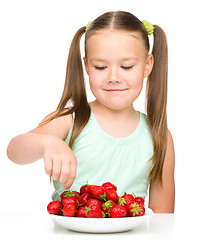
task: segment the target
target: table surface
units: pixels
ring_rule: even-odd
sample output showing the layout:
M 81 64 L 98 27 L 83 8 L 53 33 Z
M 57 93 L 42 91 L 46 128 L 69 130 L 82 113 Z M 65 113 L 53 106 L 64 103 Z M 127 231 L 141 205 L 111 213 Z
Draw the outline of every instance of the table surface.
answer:
M 77 239 L 87 239 L 85 240 L 94 239 L 112 239 L 112 237 L 115 239 L 145 239 L 164 239 L 179 239 L 179 237 L 187 237 L 194 236 L 190 239 L 198 239 L 198 235 L 196 229 L 197 222 L 189 217 L 184 217 L 184 215 L 172 214 L 155 214 L 151 217 L 136 227 L 129 231 L 120 233 L 102 234 L 80 233 L 68 230 L 60 226 L 51 219 L 47 213 L 35 214 L 0 214 L 0 239 L 6 240 L 9 239 L 27 239 L 35 239 L 39 237 L 39 239 L 51 239 L 56 240 L 67 239 L 64 237 L 69 237 L 70 240 Z

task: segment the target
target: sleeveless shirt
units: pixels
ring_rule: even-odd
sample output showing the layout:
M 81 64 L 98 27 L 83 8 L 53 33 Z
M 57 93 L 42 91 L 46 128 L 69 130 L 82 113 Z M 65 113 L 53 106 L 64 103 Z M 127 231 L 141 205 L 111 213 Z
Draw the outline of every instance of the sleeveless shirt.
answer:
M 92 111 L 91 110 L 90 118 L 88 122 L 74 142 L 73 148 L 72 150 L 77 159 L 77 170 L 76 177 L 73 184 L 70 189 L 74 191 L 79 191 L 81 186 L 87 183 L 92 184 L 101 185 L 106 182 L 110 182 L 117 186 L 117 192 L 120 197 L 125 193 L 134 193 L 138 196 L 146 197 L 149 183 L 148 178 L 152 165 L 152 161 L 149 161 L 153 154 L 153 145 L 150 131 L 143 113 L 139 112 L 140 118 L 138 125 L 134 132 L 129 136 L 120 138 L 109 135 L 100 127 Z M 52 195 L 52 200 L 60 200 L 60 194 L 64 191 L 63 184 L 58 181 L 53 181 L 55 190 Z M 68 145 L 72 131 L 71 129 L 65 141 Z

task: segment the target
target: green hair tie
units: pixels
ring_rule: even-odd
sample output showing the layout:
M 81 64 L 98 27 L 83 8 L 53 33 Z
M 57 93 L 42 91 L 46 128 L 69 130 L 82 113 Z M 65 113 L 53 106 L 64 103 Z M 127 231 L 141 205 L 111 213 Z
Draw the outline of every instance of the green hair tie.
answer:
M 142 21 L 142 22 L 148 34 L 149 35 L 153 34 L 154 30 L 154 28 L 153 24 L 152 24 L 149 22 L 145 20 Z
M 87 32 L 88 29 L 92 22 L 93 21 L 89 21 L 86 26 L 85 32 Z

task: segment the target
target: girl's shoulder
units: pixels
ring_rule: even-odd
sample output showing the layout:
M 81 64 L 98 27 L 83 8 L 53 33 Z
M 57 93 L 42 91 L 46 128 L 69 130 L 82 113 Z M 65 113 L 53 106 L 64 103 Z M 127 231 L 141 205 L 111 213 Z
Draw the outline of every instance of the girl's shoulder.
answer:
M 73 125 L 73 114 L 67 114 L 59 117 L 55 117 L 55 118 L 49 121 L 47 120 L 52 118 L 57 115 L 57 111 L 54 111 L 46 116 L 41 122 L 45 124 L 40 124 L 39 126 L 29 132 L 41 134 L 47 134 L 55 136 L 65 140 L 71 129 Z M 65 114 L 70 109 L 66 108 L 61 111 L 61 114 Z

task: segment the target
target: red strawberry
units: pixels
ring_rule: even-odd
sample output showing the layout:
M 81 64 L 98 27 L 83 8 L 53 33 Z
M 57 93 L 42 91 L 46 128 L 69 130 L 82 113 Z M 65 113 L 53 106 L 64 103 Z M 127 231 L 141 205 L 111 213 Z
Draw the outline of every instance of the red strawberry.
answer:
M 119 197 L 118 204 L 124 206 L 126 209 L 127 205 L 127 204 L 134 203 L 135 200 L 132 194 L 124 194 L 120 199 Z
M 81 205 L 81 206 L 86 204 L 89 199 L 90 199 L 91 195 L 88 193 L 84 193 L 81 195 L 80 196 L 78 199 L 79 205 Z
M 125 217 L 127 215 L 127 211 L 126 208 L 120 205 L 116 205 L 110 209 L 109 214 L 110 218 L 118 218 Z
M 88 207 L 84 207 L 86 208 L 85 212 L 85 216 L 88 218 L 102 218 L 103 214 L 102 216 L 102 212 L 100 208 L 101 207 L 99 207 L 95 205 L 92 205 Z
M 69 190 L 62 192 L 60 196 L 60 198 L 61 200 L 68 197 L 75 197 L 76 196 L 74 192 Z
M 119 198 L 119 197 L 116 191 L 111 189 L 107 189 L 106 191 L 105 189 L 106 195 L 106 200 L 111 200 L 117 203 L 117 202 Z
M 76 208 L 74 204 L 68 204 L 64 206 L 63 209 L 63 216 L 72 217 L 74 217 L 76 214 Z
M 102 200 L 106 200 L 106 195 L 104 187 L 95 185 L 92 185 L 91 189 L 90 187 L 91 194 L 94 198 Z
M 135 202 L 144 206 L 144 202 L 145 202 L 144 198 L 140 197 L 135 197 Z
M 145 210 L 144 206 L 135 202 L 136 203 L 132 203 L 127 205 L 127 209 L 128 213 L 131 217 L 142 216 L 145 214 Z
M 86 208 L 87 207 L 84 206 L 80 207 L 77 211 L 76 216 L 79 217 L 85 217 L 85 212 Z
M 134 192 L 133 194 L 135 198 L 134 200 L 136 200 L 134 201 L 140 204 L 144 205 L 145 200 L 144 199 L 143 197 L 137 196 L 135 194 Z
M 75 196 L 78 201 L 79 196 L 80 198 L 80 193 L 76 191 L 72 191 L 75 195 Z
M 102 185 L 106 190 L 109 189 L 116 191 L 117 191 L 117 187 L 113 184 L 109 182 L 105 182 L 107 183 L 103 183 Z
M 107 201 L 102 204 L 102 210 L 105 214 L 109 214 L 110 209 L 116 205 L 116 203 L 114 201 L 110 200 Z
M 47 210 L 50 214 L 54 214 L 57 215 L 61 213 L 62 205 L 60 201 L 54 201 L 50 202 L 47 206 Z
M 101 208 L 102 208 L 102 203 L 97 199 L 92 199 L 92 198 L 88 200 L 86 204 L 87 208 L 88 207 L 91 205 L 95 205 Z
M 87 193 L 92 194 L 91 191 L 92 193 L 92 188 L 96 185 L 89 185 L 87 188 Z
M 88 193 L 88 188 L 90 185 L 88 183 L 86 184 L 82 186 L 81 185 L 80 191 L 81 196 L 83 193 Z
M 62 201 L 63 206 L 64 206 L 68 204 L 72 204 L 77 208 L 78 207 L 78 203 L 75 197 L 69 197 L 62 199 Z

